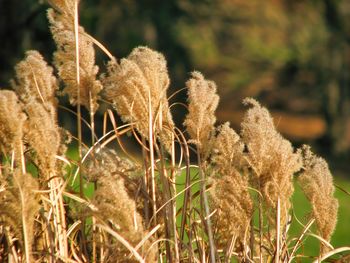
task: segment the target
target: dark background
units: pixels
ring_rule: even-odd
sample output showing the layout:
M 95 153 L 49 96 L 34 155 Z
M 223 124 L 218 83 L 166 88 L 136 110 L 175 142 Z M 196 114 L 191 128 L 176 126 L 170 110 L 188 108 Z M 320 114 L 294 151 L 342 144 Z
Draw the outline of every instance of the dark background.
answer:
M 279 131 L 297 146 L 304 143 L 312 144 L 316 152 L 330 160 L 332 168 L 337 169 L 349 177 L 350 116 L 350 0 L 248 0 L 223 0 L 219 1 L 199 0 L 175 0 L 171 1 L 141 0 L 103 0 L 99 1 L 83 0 L 80 5 L 80 23 L 85 30 L 106 46 L 111 53 L 118 58 L 126 57 L 135 46 L 146 45 L 163 53 L 168 61 L 169 73 L 172 81 L 169 94 L 183 87 L 191 71 L 198 70 L 217 83 L 221 99 L 217 115 L 219 124 L 229 120 L 238 131 L 243 112 L 241 102 L 244 97 L 250 96 L 255 98 L 270 109 Z M 49 31 L 46 16 L 47 5 L 44 1 L 26 0 L 0 0 L 0 88 L 7 88 L 14 73 L 13 66 L 23 58 L 25 50 L 36 49 L 50 62 L 55 47 Z M 108 59 L 102 52 L 97 49 L 97 62 L 103 74 Z M 179 106 L 174 108 L 177 122 L 182 123 L 184 109 Z M 68 115 L 60 119 L 66 126 L 75 125 Z M 172 101 L 186 101 L 185 92 L 181 92 Z

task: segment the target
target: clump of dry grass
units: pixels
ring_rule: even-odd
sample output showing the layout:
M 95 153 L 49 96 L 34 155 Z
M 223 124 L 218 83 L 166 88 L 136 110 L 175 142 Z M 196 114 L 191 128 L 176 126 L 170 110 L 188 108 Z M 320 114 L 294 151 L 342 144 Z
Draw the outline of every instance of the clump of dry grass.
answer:
M 39 189 L 37 180 L 27 173 L 23 157 L 24 151 L 23 140 L 25 123 L 27 119 L 23 111 L 22 105 L 20 104 L 16 95 L 13 91 L 2 90 L 0 93 L 0 130 L 1 138 L 0 145 L 5 155 L 12 156 L 11 163 L 6 163 L 2 164 L 0 176 L 1 185 L 3 190 L 0 193 L 0 210 L 2 211 L 0 215 L 0 225 L 5 226 L 4 230 L 9 234 L 7 236 L 9 245 L 18 242 L 23 252 L 23 257 L 28 263 L 33 259 L 32 254 L 32 247 L 34 240 L 34 226 L 35 216 L 39 209 L 38 199 L 34 191 Z
M 291 143 L 282 137 L 276 130 L 269 112 L 256 101 L 252 99 L 245 99 L 244 104 L 253 106 L 247 112 L 242 122 L 242 139 L 245 143 L 247 147 L 247 151 L 246 159 L 253 172 L 253 184 L 262 193 L 266 207 L 272 211 L 276 211 L 277 205 L 277 201 L 280 200 L 281 206 L 281 225 L 285 225 L 288 215 L 290 207 L 290 201 L 293 191 L 293 175 L 301 169 L 301 158 L 299 154 L 293 150 Z M 276 218 L 273 216 L 272 221 Z
M 133 246 L 137 246 L 147 234 L 142 217 L 137 210 L 136 200 L 135 202 L 136 193 L 129 188 L 125 179 L 129 179 L 134 168 L 131 163 L 123 160 L 113 151 L 107 149 L 95 154 L 93 159 L 89 160 L 86 165 L 85 172 L 89 179 L 96 182 L 97 190 L 95 191 L 91 202 L 93 206 L 89 213 L 97 218 L 97 223 L 110 224 L 114 230 L 124 237 Z M 113 241 L 113 239 L 106 239 L 102 245 L 106 252 L 105 257 L 106 262 L 132 262 L 133 260 L 129 258 L 129 251 L 123 245 L 118 242 Z M 142 254 L 147 257 L 147 262 L 155 262 L 155 250 L 150 248 L 150 242 L 147 240 L 142 246 Z
M 216 128 L 215 112 L 219 100 L 215 83 L 205 79 L 201 73 L 194 71 L 186 85 L 188 92 L 188 113 L 184 122 L 189 139 L 173 122 L 167 97 L 167 91 L 170 84 L 165 57 L 158 52 L 146 47 L 138 47 L 119 62 L 108 53 L 109 61 L 106 73 L 99 79 L 93 43 L 103 47 L 78 25 L 77 1 L 53 0 L 48 15 L 52 33 L 57 46 L 53 61 L 58 73 L 57 79 L 53 70 L 37 51 L 28 51 L 24 60 L 16 66 L 16 78 L 11 82 L 14 91 L 0 90 L 0 143 L 1 151 L 0 184 L 0 234 L 0 259 L 12 262 L 230 262 L 235 259 L 241 262 L 292 262 L 298 255 L 300 246 L 315 220 L 321 242 L 320 255 L 325 258 L 336 252 L 350 250 L 344 247 L 327 253 L 326 247 L 336 224 L 338 203 L 334 197 L 332 177 L 324 160 L 312 154 L 307 147 L 296 151 L 288 141 L 279 134 L 267 109 L 250 97 L 243 102 L 250 107 L 243 120 L 241 132 L 237 133 L 226 123 Z M 60 91 L 60 84 L 64 85 L 62 92 L 68 94 L 71 104 L 77 106 L 78 135 L 73 135 L 79 146 L 79 160 L 73 160 L 67 156 L 61 128 L 57 125 L 57 108 L 59 101 L 55 94 Z M 298 179 L 312 206 L 311 218 L 298 238 L 291 237 L 288 230 L 293 221 L 291 200 L 294 179 L 299 172 Z M 112 110 L 108 109 L 104 118 L 103 136 L 97 138 L 95 134 L 94 115 L 100 103 L 100 97 L 112 105 L 124 123 L 117 126 Z M 136 157 L 130 154 L 121 139 L 126 134 L 133 134 L 140 146 L 140 155 Z M 92 142 L 86 142 L 82 136 L 82 121 L 86 122 L 92 133 Z M 90 113 L 90 122 L 81 119 L 80 105 L 86 107 Z M 194 164 L 190 164 L 190 143 L 195 145 Z M 85 184 L 93 184 L 93 192 L 89 198 L 85 193 Z M 186 181 L 183 189 L 177 185 L 184 170 Z M 112 150 L 112 142 L 116 142 L 118 151 Z M 107 121 L 111 122 L 113 129 L 107 130 Z
M 11 171 L 7 171 L 1 179 L 7 181 L 7 185 L 4 186 L 6 190 L 0 193 L 0 209 L 2 212 L 0 218 L 0 225 L 6 225 L 8 233 L 14 233 L 14 236 L 9 235 L 8 238 L 13 242 L 19 242 L 20 246 L 24 251 L 26 261 L 30 262 L 35 259 L 32 254 L 32 247 L 36 237 L 34 234 L 34 227 L 35 219 L 40 207 L 37 194 L 35 192 L 39 187 L 37 180 L 30 174 L 21 172 L 20 168 Z
M 212 207 L 217 210 L 216 219 L 216 224 L 218 225 L 217 238 L 217 243 L 227 248 L 237 240 L 243 244 L 247 242 L 251 219 L 253 212 L 253 202 L 248 189 L 249 185 L 249 179 L 246 174 L 241 174 L 241 170 L 243 158 L 244 145 L 239 136 L 233 129 L 229 127 L 229 123 L 226 123 L 219 127 L 217 136 L 214 142 L 214 147 L 212 157 L 212 161 L 215 166 L 214 170 L 217 174 L 213 180 L 213 186 L 211 190 Z
M 259 212 L 259 234 L 258 239 L 260 260 L 267 260 L 271 254 L 279 261 L 289 256 L 280 248 L 286 246 L 288 223 L 290 215 L 291 203 L 291 198 L 294 191 L 293 180 L 294 174 L 301 169 L 301 158 L 298 152 L 294 150 L 290 142 L 282 137 L 276 130 L 274 126 L 273 121 L 267 109 L 262 107 L 258 102 L 253 99 L 249 98 L 243 102 L 247 105 L 253 106 L 247 112 L 242 122 L 242 129 L 241 133 L 242 139 L 246 146 L 247 152 L 245 155 L 245 159 L 250 170 L 251 182 L 252 187 L 258 191 L 258 204 L 256 208 Z M 265 218 L 268 222 L 267 228 L 264 222 Z
M 25 126 L 25 138 L 31 149 L 35 151 L 39 169 L 44 173 L 54 173 L 56 168 L 56 160 L 55 155 L 57 155 L 60 147 L 60 131 L 57 124 L 57 99 L 55 93 L 59 87 L 57 81 L 53 74 L 53 70 L 44 60 L 38 51 L 27 51 L 25 59 L 16 65 L 16 80 L 12 80 L 12 86 L 21 99 L 23 110 L 28 117 Z

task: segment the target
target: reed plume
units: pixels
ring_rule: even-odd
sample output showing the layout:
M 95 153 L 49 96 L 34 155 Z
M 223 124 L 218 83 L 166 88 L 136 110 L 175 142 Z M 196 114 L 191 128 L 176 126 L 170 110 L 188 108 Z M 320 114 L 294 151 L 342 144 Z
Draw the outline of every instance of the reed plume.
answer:
M 111 62 L 108 67 L 108 75 L 104 78 L 103 82 L 105 89 L 105 97 L 112 102 L 116 110 L 124 122 L 133 124 L 142 136 L 149 139 L 149 126 L 150 124 L 154 134 L 158 136 L 168 150 L 171 148 L 173 128 L 174 125 L 168 103 L 166 93 L 170 82 L 167 69 L 166 61 L 163 55 L 146 47 L 136 47 L 128 57 L 121 60 L 119 64 Z M 151 118 L 152 123 L 149 122 Z
M 18 187 L 13 186 L 13 177 L 9 166 L 2 167 L 2 173 L 0 176 L 0 181 L 2 189 L 0 193 L 0 207 L 1 211 L 0 218 L 0 224 L 7 226 L 11 228 L 11 232 L 13 233 L 15 237 L 20 238 L 20 241 L 23 245 L 23 238 L 21 228 L 22 223 L 21 222 L 21 207 L 18 201 Z
M 217 210 L 215 217 L 217 228 L 217 236 L 216 234 L 217 243 L 226 248 L 229 246 L 232 239 L 237 239 L 241 242 L 246 242 L 247 235 L 253 211 L 253 202 L 248 191 L 249 182 L 247 176 L 242 173 L 242 162 L 244 145 L 240 140 L 239 136 L 233 129 L 229 127 L 229 123 L 226 123 L 218 129 L 218 134 L 214 142 L 214 149 L 212 155 L 212 162 L 215 166 L 214 171 L 219 174 L 212 179 L 213 183 L 213 187 L 210 191 L 212 203 L 212 208 Z
M 16 80 L 12 80 L 11 83 L 13 88 L 21 99 L 25 103 L 29 101 L 34 98 L 39 102 L 44 103 L 50 103 L 56 105 L 57 103 L 56 94 L 55 94 L 58 89 L 58 84 L 57 80 L 53 74 L 53 68 L 47 65 L 46 61 L 43 58 L 40 53 L 34 50 L 26 51 L 26 56 L 24 60 L 18 63 L 15 68 L 16 74 Z
M 63 176 L 59 177 L 59 169 L 56 156 L 63 153 L 64 148 L 61 144 L 61 130 L 57 124 L 57 101 L 55 97 L 55 92 L 57 88 L 57 82 L 53 74 L 52 68 L 48 66 L 39 53 L 35 51 L 29 51 L 25 59 L 16 66 L 16 80 L 12 82 L 13 87 L 19 94 L 23 105 L 23 109 L 27 116 L 25 124 L 24 135 L 25 140 L 28 146 L 27 157 L 31 154 L 30 158 L 39 170 L 38 178 L 42 187 L 49 188 L 48 194 L 49 204 L 44 203 L 45 209 L 52 209 L 53 222 L 47 221 L 51 225 L 45 227 L 52 227 L 57 235 L 58 244 L 56 250 L 59 255 L 65 257 L 68 253 L 67 247 L 68 243 L 66 233 L 65 212 L 63 196 L 60 193 L 63 182 Z
M 60 11 L 56 11 L 52 9 L 48 9 L 48 18 L 51 25 L 50 28 L 58 50 L 54 54 L 54 64 L 57 69 L 59 77 L 64 82 L 65 86 L 62 93 L 68 95 L 70 103 L 73 105 L 81 104 L 93 114 L 95 113 L 98 108 L 99 93 L 102 89 L 102 85 L 100 81 L 96 79 L 98 68 L 95 64 L 95 53 L 92 41 L 90 39 L 85 32 L 84 28 L 80 26 L 79 29 L 79 67 L 80 81 L 79 88 L 77 83 L 76 56 L 74 26 L 74 4 L 73 6 L 74 1 L 59 1 L 51 0 L 52 4 Z M 78 88 L 80 91 L 80 100 L 78 103 Z
M 312 207 L 312 215 L 315 219 L 319 233 L 325 240 L 330 241 L 333 232 L 334 232 L 337 220 L 338 201 L 334 196 L 334 191 L 333 178 L 330 172 L 327 164 L 325 160 L 317 156 L 312 153 L 309 146 L 303 146 L 302 150 L 303 158 L 303 171 L 298 178 L 301 187 L 307 198 L 310 202 Z M 324 252 L 325 247 L 321 245 L 321 252 Z
M 240 172 L 244 156 L 243 152 L 244 148 L 244 144 L 241 140 L 240 136 L 230 127 L 230 123 L 226 122 L 217 129 L 217 135 L 214 142 L 212 152 L 212 156 L 211 160 L 221 174 L 228 174 L 233 169 Z
M 214 124 L 216 123 L 215 111 L 218 105 L 219 97 L 216 93 L 216 84 L 213 82 L 205 79 L 201 73 L 196 71 L 191 73 L 191 79 L 186 82 L 186 86 L 188 89 L 188 113 L 184 122 L 184 124 L 189 135 L 192 140 L 190 141 L 196 144 L 200 151 L 209 153 L 210 149 L 210 142 L 215 130 Z
M 241 137 L 247 148 L 246 160 L 253 171 L 253 181 L 255 185 L 262 194 L 267 208 L 273 215 L 269 220 L 275 221 L 274 213 L 276 212 L 278 199 L 280 200 L 281 206 L 281 226 L 285 225 L 291 204 L 290 199 L 294 190 L 292 178 L 294 174 L 301 169 L 302 164 L 300 154 L 294 151 L 290 142 L 282 137 L 276 130 L 272 119 L 267 109 L 262 107 L 256 100 L 249 98 L 244 100 L 244 104 L 252 106 L 247 112 L 241 124 L 242 128 Z
M 0 177 L 0 181 L 4 184 L 5 190 L 0 192 L 0 208 L 1 212 L 0 217 L 0 224 L 9 227 L 10 231 L 20 242 L 24 256 L 25 254 L 25 262 L 32 262 L 33 258 L 32 253 L 32 247 L 34 239 L 34 228 L 35 216 L 40 208 L 38 200 L 38 196 L 33 192 L 38 189 L 38 184 L 37 180 L 27 173 L 22 173 L 20 169 L 11 170 L 9 169 L 5 169 L 5 173 Z
M 100 219 L 112 223 L 117 232 L 124 237 L 131 245 L 136 246 L 147 233 L 144 227 L 142 218 L 137 209 L 135 200 L 136 192 L 130 192 L 130 188 L 126 184 L 126 180 L 131 178 L 134 169 L 132 165 L 119 157 L 113 150 L 105 149 L 97 153 L 86 163 L 84 171 L 89 178 L 97 183 L 97 189 L 94 194 L 92 201 L 93 206 L 97 209 L 90 212 Z M 107 262 L 136 262 L 128 257 L 130 252 L 119 242 L 110 244 L 108 251 Z M 151 242 L 146 241 L 143 246 L 143 252 L 148 253 L 147 262 L 155 262 L 155 250 L 148 251 Z
M 17 155 L 19 155 L 20 149 L 20 145 L 22 140 L 23 134 L 24 124 L 26 120 L 26 116 L 23 112 L 22 105 L 21 105 L 15 92 L 8 90 L 0 90 L 0 145 L 3 149 L 5 153 L 10 154 L 14 149 Z
M 334 188 L 331 175 L 326 162 L 312 153 L 309 146 L 295 152 L 291 144 L 278 133 L 269 112 L 251 97 L 243 101 L 249 108 L 244 116 L 240 136 L 226 123 L 217 128 L 215 113 L 219 100 L 215 83 L 206 79 L 200 72 L 192 72 L 186 86 L 188 93 L 188 113 L 184 122 L 190 141 L 175 127 L 166 93 L 170 84 L 166 60 L 162 54 L 147 47 L 136 47 L 127 57 L 117 61 L 101 44 L 86 33 L 83 27 L 78 26 L 78 0 L 47 0 L 52 7 L 47 13 L 53 38 L 57 46 L 53 59 L 58 78 L 40 53 L 32 50 L 27 52 L 24 60 L 15 66 L 16 78 L 10 82 L 15 92 L 0 89 L 0 261 L 28 262 L 158 262 L 214 262 L 236 260 L 242 262 L 290 262 L 300 256 L 299 249 L 313 222 L 308 222 L 299 238 L 290 237 L 288 231 L 294 175 L 299 172 L 298 180 L 312 207 L 312 212 L 322 244 L 320 254 L 326 256 L 325 241 L 329 241 L 336 225 L 338 202 L 333 196 Z M 78 161 L 73 161 L 65 154 L 62 131 L 58 124 L 56 95 L 61 81 L 64 86 L 62 93 L 67 95 L 71 104 L 77 106 Z M 141 139 L 143 164 L 138 164 L 137 158 L 121 158 L 115 151 L 107 149 L 107 144 L 116 140 L 125 152 L 120 136 L 131 131 Z M 114 129 L 109 131 L 106 117 L 103 124 L 103 138 L 96 137 L 94 117 L 99 105 L 100 94 L 111 103 L 126 125 L 117 128 L 111 113 L 109 116 Z M 85 140 L 83 134 L 81 105 L 89 111 L 92 141 L 87 157 L 82 155 Z M 112 59 L 107 66 L 108 72 L 99 80 L 95 59 L 94 42 Z M 195 165 L 191 165 L 192 156 L 187 142 L 195 144 L 197 157 Z M 74 180 L 72 188 L 69 183 L 73 173 L 79 180 L 78 186 Z M 92 193 L 84 188 L 85 183 L 93 182 Z M 68 213 L 76 208 L 80 220 Z M 341 248 L 332 252 L 349 250 Z M 180 143 L 175 147 L 174 138 Z M 79 192 L 73 189 L 79 186 Z
M 34 100 L 32 100 L 25 104 L 25 111 L 28 116 L 28 120 L 26 134 L 26 138 L 29 144 L 36 154 L 36 158 L 37 158 L 40 171 L 48 176 L 55 174 L 57 166 L 56 163 L 56 156 L 59 152 L 61 145 L 61 137 L 60 130 L 57 124 L 56 115 L 55 116 L 56 111 L 53 105 L 49 104 L 45 105 Z
M 206 180 L 207 170 L 206 163 L 211 151 L 215 129 L 214 125 L 216 120 L 215 114 L 214 114 L 218 104 L 219 98 L 216 92 L 216 86 L 214 82 L 205 80 L 202 74 L 198 72 L 192 72 L 192 78 L 186 82 L 186 86 L 188 89 L 188 113 L 185 119 L 184 124 L 191 139 L 189 142 L 194 143 L 197 148 L 197 159 L 199 167 L 199 176 L 201 180 L 200 187 L 200 204 L 203 215 L 204 214 L 206 226 L 206 232 L 209 241 L 210 259 L 212 263 L 216 261 L 216 256 L 213 232 L 211 224 L 209 203 L 206 191 Z
M 56 164 L 56 159 L 55 155 L 58 154 L 60 147 L 60 130 L 57 124 L 57 100 L 54 94 L 58 88 L 56 79 L 53 75 L 53 69 L 49 67 L 40 54 L 36 51 L 27 51 L 25 59 L 16 65 L 16 80 L 11 81 L 13 87 L 19 95 L 22 101 L 24 110 L 28 118 L 26 122 L 25 136 L 28 143 L 35 152 L 41 172 L 47 174 L 55 172 Z
M 48 0 L 48 3 L 57 11 L 65 15 L 65 16 L 69 16 L 74 17 L 74 5 L 76 1 L 79 3 L 80 2 L 79 0 Z

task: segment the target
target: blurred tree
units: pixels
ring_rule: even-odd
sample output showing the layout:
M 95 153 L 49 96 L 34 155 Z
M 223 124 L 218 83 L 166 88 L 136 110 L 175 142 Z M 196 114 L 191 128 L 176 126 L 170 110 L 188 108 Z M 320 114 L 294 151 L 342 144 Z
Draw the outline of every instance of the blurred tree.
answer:
M 132 48 L 139 45 L 147 45 L 164 53 L 168 60 L 173 92 L 183 87 L 189 71 L 198 70 L 217 82 L 222 98 L 220 110 L 235 110 L 240 107 L 241 98 L 247 96 L 257 97 L 271 108 L 277 111 L 300 116 L 300 121 L 305 114 L 314 116 L 327 124 L 327 129 L 314 134 L 323 135 L 326 149 L 333 153 L 347 152 L 350 146 L 349 95 L 349 79 L 350 51 L 349 47 L 350 25 L 350 2 L 346 0 L 214 0 L 171 0 L 167 1 L 147 0 L 82 0 L 80 21 L 89 33 L 104 44 L 119 59 L 129 54 Z M 21 59 L 26 49 L 38 49 L 48 59 L 54 48 L 48 29 L 44 11 L 47 6 L 38 4 L 37 0 L 0 0 L 0 35 L 2 42 L 0 52 L 0 86 L 6 86 L 11 75 L 14 64 Z M 103 72 L 107 57 L 98 51 L 98 62 Z M 176 99 L 184 99 L 185 90 Z
M 328 140 L 334 153 L 341 153 L 349 149 L 350 143 L 349 139 L 350 129 L 350 107 L 349 103 L 350 93 L 350 81 L 349 77 L 350 71 L 350 37 L 349 24 L 346 24 L 346 17 L 349 18 L 350 10 L 350 6 L 348 1 L 342 1 L 324 0 L 324 16 L 329 32 L 329 37 L 327 43 L 327 50 L 325 54 L 326 62 L 323 72 L 320 72 L 324 82 L 323 88 L 324 98 L 323 108 L 328 125 Z
M 0 56 L 0 87 L 4 86 L 8 86 L 8 82 L 14 72 L 13 67 L 18 61 L 22 59 L 25 50 L 32 49 L 42 50 L 44 55 L 48 58 L 50 56 L 49 52 L 53 50 L 53 44 L 50 39 L 49 31 L 47 27 L 46 16 L 46 7 L 42 5 L 37 1 L 21 0 L 11 0 L 13 1 L 0 0 L 0 37 L 1 41 Z

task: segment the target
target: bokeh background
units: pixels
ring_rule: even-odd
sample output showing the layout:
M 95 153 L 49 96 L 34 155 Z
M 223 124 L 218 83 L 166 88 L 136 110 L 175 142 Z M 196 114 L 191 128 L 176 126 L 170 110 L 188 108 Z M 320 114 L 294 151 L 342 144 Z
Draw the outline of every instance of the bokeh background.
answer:
M 297 146 L 304 143 L 312 144 L 316 152 L 328 159 L 332 168 L 338 174 L 350 177 L 349 161 L 350 137 L 350 0 L 338 0 L 207 0 L 83 0 L 80 6 L 80 22 L 88 32 L 102 43 L 118 58 L 127 56 L 135 46 L 146 45 L 163 53 L 168 61 L 169 73 L 172 80 L 170 94 L 184 87 L 190 71 L 197 70 L 202 71 L 208 79 L 214 80 L 217 84 L 221 99 L 218 111 L 218 123 L 230 121 L 237 130 L 244 110 L 241 103 L 243 98 L 249 96 L 254 97 L 270 109 L 279 131 Z M 9 87 L 9 81 L 13 76 L 13 66 L 23 58 L 25 50 L 38 49 L 49 62 L 55 47 L 49 31 L 46 16 L 47 5 L 45 1 L 29 0 L 0 0 L 0 88 Z M 97 51 L 97 61 L 102 74 L 108 59 L 102 52 Z M 178 124 L 182 122 L 184 107 L 177 106 L 174 113 Z M 172 101 L 186 101 L 186 91 L 177 94 Z M 68 126 L 73 122 L 67 117 L 62 120 Z

